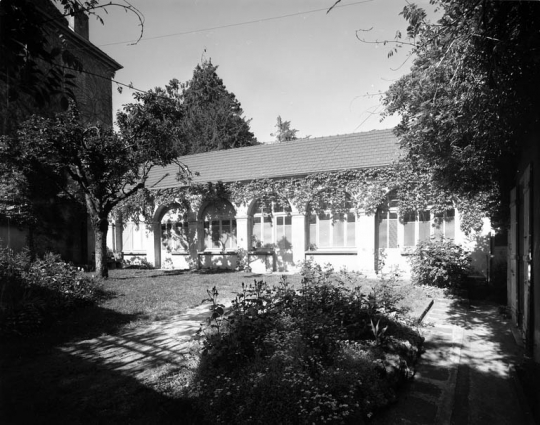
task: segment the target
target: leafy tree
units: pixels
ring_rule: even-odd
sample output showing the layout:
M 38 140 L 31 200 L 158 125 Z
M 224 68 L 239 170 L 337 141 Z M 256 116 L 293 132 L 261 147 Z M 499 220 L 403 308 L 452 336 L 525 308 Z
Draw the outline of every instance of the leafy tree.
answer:
M 276 142 L 280 143 L 289 141 L 297 139 L 296 134 L 298 130 L 290 128 L 291 122 L 282 120 L 281 116 L 277 116 L 277 122 L 275 126 L 278 130 L 276 132 L 271 134 L 271 136 L 276 137 Z
M 409 166 L 422 175 L 427 175 L 435 187 L 458 196 L 462 199 L 483 199 L 481 207 L 500 223 L 505 221 L 508 190 L 513 181 L 520 141 L 539 128 L 540 70 L 538 64 L 540 60 L 540 4 L 536 2 L 493 2 L 473 0 L 433 0 L 434 4 L 442 10 L 442 17 L 435 23 L 428 22 L 424 10 L 413 4 L 406 6 L 402 13 L 408 22 L 407 41 L 402 41 L 400 33 L 395 41 L 397 46 L 412 44 L 411 53 L 414 58 L 410 73 L 402 77 L 389 88 L 383 99 L 388 114 L 400 113 L 401 121 L 396 129 Z
M 74 71 L 85 72 L 83 63 L 70 46 L 65 34 L 68 29 L 66 18 L 82 14 L 91 15 L 103 23 L 98 13 L 110 7 L 119 7 L 134 14 L 140 19 L 142 36 L 144 18 L 141 12 L 127 2 L 123 3 L 107 2 L 102 4 L 97 0 L 3 0 L 0 4 L 0 86 L 0 134 L 14 134 L 23 121 L 33 114 L 51 118 L 57 113 L 65 110 L 69 105 L 69 98 L 74 98 L 74 90 L 78 81 Z M 42 173 L 30 167 L 20 169 L 13 160 L 13 154 L 0 156 L 0 218 L 6 218 L 15 224 L 27 227 L 29 233 L 28 242 L 31 254 L 35 254 L 33 232 L 46 228 L 49 234 L 55 225 L 61 229 L 57 208 L 61 208 L 62 198 L 58 198 L 59 188 L 50 181 L 42 178 Z
M 236 99 L 235 95 L 227 90 L 217 72 L 218 67 L 214 65 L 209 61 L 205 61 L 195 67 L 192 79 L 183 85 L 181 96 L 186 112 L 183 128 L 187 139 L 190 143 L 190 153 L 197 153 L 255 145 L 257 141 L 250 129 L 249 124 L 250 120 L 244 118 L 240 102 Z
M 145 101 L 149 108 L 152 102 L 154 108 L 160 110 L 163 115 L 167 115 L 176 122 L 178 132 L 183 134 L 182 141 L 188 142 L 176 147 L 180 154 L 190 154 L 255 145 L 259 144 L 250 130 L 249 121 L 243 117 L 243 111 L 239 102 L 233 93 L 228 92 L 222 80 L 217 73 L 217 67 L 208 60 L 195 67 L 192 79 L 182 84 L 176 79 L 172 79 L 164 88 L 158 87 L 146 93 L 138 93 L 133 96 L 138 101 Z
M 33 116 L 22 124 L 16 135 L 11 137 L 3 136 L 0 140 L 0 154 L 10 158 L 13 165 L 23 174 L 38 173 L 41 179 L 51 182 L 73 201 L 84 204 L 89 215 L 95 236 L 96 272 L 103 277 L 108 277 L 106 261 L 106 241 L 109 215 L 114 207 L 143 188 L 149 172 L 154 165 L 166 165 L 175 161 L 178 152 L 173 148 L 178 144 L 176 128 L 169 117 L 163 115 L 151 105 L 142 102 L 131 106 L 119 121 L 120 132 L 116 133 L 111 129 L 98 126 L 85 126 L 80 123 L 77 112 L 72 110 L 67 113 L 57 115 L 55 119 Z

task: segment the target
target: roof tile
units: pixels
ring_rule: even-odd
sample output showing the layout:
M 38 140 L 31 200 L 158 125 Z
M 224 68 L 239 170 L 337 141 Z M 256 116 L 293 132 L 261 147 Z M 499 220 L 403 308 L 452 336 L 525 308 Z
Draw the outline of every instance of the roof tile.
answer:
M 245 181 L 257 179 L 299 176 L 321 172 L 378 167 L 388 165 L 398 157 L 399 148 L 397 139 L 392 129 L 316 138 L 300 139 L 284 143 L 268 144 L 184 156 L 178 159 L 193 173 L 193 182 L 198 183 L 223 181 L 221 182 Z M 165 167 L 155 167 L 151 172 L 146 184 L 151 189 L 175 187 L 180 184 L 176 178 L 178 166 L 173 164 Z

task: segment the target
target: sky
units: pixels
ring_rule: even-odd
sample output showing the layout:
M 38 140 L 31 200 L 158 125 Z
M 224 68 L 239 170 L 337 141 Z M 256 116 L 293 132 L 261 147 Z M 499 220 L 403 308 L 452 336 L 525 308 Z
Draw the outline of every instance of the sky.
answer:
M 399 14 L 406 4 L 405 0 L 343 0 L 327 14 L 335 0 L 129 0 L 144 16 L 143 37 L 138 43 L 132 44 L 139 38 L 141 27 L 136 15 L 110 5 L 105 13 L 99 12 L 105 24 L 90 18 L 90 40 L 124 67 L 116 73 L 115 80 L 145 90 L 166 85 L 173 77 L 182 82 L 191 79 L 195 66 L 205 60 L 211 60 L 228 90 L 237 96 L 252 130 L 259 142 L 272 142 L 278 115 L 298 131 L 297 137 L 318 137 L 390 128 L 398 123 L 400 117 L 388 117 L 381 122 L 383 108 L 380 95 L 397 79 L 408 71 L 411 63 L 405 47 L 388 59 L 391 46 L 358 41 L 357 34 L 369 41 L 392 40 L 399 29 L 405 34 L 406 22 Z M 113 83 L 113 113 L 121 109 L 124 104 L 134 102 L 132 90 L 123 86 L 122 94 L 117 91 L 118 85 Z M 428 8 L 428 0 L 415 2 Z

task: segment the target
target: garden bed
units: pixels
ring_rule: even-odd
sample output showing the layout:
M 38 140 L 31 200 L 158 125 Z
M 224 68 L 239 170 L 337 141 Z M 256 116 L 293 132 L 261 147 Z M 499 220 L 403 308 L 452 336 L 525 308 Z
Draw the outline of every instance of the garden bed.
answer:
M 28 337 L 9 341 L 2 345 L 0 369 L 3 381 L 0 422 L 11 423 L 92 423 L 205 423 L 204 414 L 210 412 L 207 399 L 194 397 L 195 377 L 204 377 L 197 356 L 187 359 L 183 367 L 167 364 L 157 365 L 146 370 L 144 379 L 135 379 L 84 359 L 69 357 L 57 347 L 104 334 L 121 335 L 127 330 L 143 327 L 152 322 L 183 313 L 209 296 L 206 290 L 215 286 L 220 299 L 233 299 L 242 288 L 263 280 L 270 286 L 279 286 L 280 275 L 260 275 L 248 273 L 206 271 L 199 273 L 173 271 L 128 269 L 111 271 L 109 280 L 103 282 L 109 297 L 98 304 L 78 309 L 52 326 Z M 411 374 L 401 367 L 402 342 L 394 343 L 390 330 L 385 332 L 388 337 L 380 346 L 367 340 L 356 346 L 351 343 L 345 350 L 349 350 L 351 364 L 363 364 L 366 370 L 371 370 L 371 363 L 378 364 L 367 376 L 391 375 L 395 369 L 398 380 Z M 424 288 L 400 282 L 404 297 L 398 302 L 401 307 L 410 308 L 413 316 L 424 310 L 430 299 Z M 356 276 L 342 286 L 353 289 L 357 283 L 368 288 L 379 282 Z M 290 288 L 302 289 L 301 276 L 287 276 Z M 327 372 L 327 379 L 353 379 L 344 373 L 335 375 Z M 381 386 L 386 402 L 391 402 L 394 393 Z M 216 376 L 215 385 L 225 382 L 222 375 Z M 260 382 L 261 388 L 271 383 L 270 377 Z M 371 392 L 372 384 L 365 384 L 363 391 Z M 235 406 L 241 408 L 243 400 L 234 399 Z M 185 391 L 188 384 L 192 384 L 190 394 Z M 382 319 L 379 329 L 387 325 Z M 413 357 L 418 354 L 414 348 Z M 255 372 L 256 364 L 250 370 Z
M 201 357 L 183 393 L 210 423 L 255 423 L 270 424 L 299 423 L 362 423 L 395 400 L 397 387 L 414 375 L 414 368 L 424 340 L 415 329 L 416 319 L 409 315 L 412 306 L 406 302 L 418 288 L 398 282 L 394 274 L 376 281 L 367 280 L 356 274 L 340 273 L 322 269 L 314 263 L 306 263 L 302 270 L 301 285 L 291 285 L 284 279 L 278 287 L 271 287 L 261 280 L 244 288 L 227 313 L 216 289 L 211 296 L 212 312 L 207 326 L 201 329 Z M 422 304 L 414 303 L 416 317 L 420 316 L 431 303 L 425 295 Z

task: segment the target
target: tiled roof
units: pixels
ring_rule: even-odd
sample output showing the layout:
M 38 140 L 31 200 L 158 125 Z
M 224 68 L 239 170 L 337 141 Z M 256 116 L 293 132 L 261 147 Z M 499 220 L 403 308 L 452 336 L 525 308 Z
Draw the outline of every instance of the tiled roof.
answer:
M 389 165 L 398 155 L 398 141 L 392 129 L 326 137 L 301 139 L 283 143 L 269 144 L 203 153 L 181 157 L 180 161 L 189 168 L 193 174 L 193 181 L 197 183 L 223 181 L 221 182 L 244 181 L 266 178 L 275 178 L 299 176 L 320 172 L 367 168 Z M 164 167 L 154 167 L 145 186 L 151 189 L 175 187 L 179 185 L 176 176 L 178 169 L 177 164 Z

